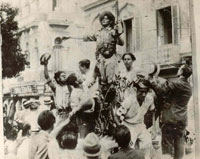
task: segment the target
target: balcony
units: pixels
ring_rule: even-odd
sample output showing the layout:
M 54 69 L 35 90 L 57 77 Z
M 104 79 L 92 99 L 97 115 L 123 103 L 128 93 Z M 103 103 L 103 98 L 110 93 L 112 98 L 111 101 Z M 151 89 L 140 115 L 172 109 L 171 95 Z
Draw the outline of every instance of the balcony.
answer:
M 159 47 L 146 49 L 138 52 L 135 52 L 136 57 L 138 62 L 142 64 L 147 64 L 153 62 L 158 64 L 162 66 L 164 66 L 176 64 L 180 62 L 180 51 L 179 46 L 171 44 L 167 44 L 169 45 L 164 45 Z

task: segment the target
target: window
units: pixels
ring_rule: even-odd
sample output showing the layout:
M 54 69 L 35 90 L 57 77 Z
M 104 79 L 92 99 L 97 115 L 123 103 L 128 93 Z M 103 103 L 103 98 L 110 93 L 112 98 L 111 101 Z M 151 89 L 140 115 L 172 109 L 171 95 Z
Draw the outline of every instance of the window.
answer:
M 38 43 L 37 39 L 35 39 L 35 42 L 34 46 L 35 44 L 34 49 L 35 56 L 34 58 L 34 62 L 36 69 L 39 65 L 39 59 L 40 61 L 39 56 Z
M 29 43 L 27 41 L 26 45 L 25 52 L 24 50 L 26 61 L 29 62 L 29 65 L 27 65 L 27 68 L 30 68 L 30 56 L 29 47 Z
M 178 15 L 178 11 L 177 6 L 171 6 L 157 10 L 156 15 L 157 13 L 157 31 L 158 45 L 173 44 L 171 43 L 176 44 L 178 43 L 179 30 Z
M 55 11 L 55 9 L 57 6 L 57 0 L 53 0 L 52 3 L 52 10 Z
M 135 50 L 138 51 L 142 49 L 142 31 L 141 18 L 139 17 L 135 17 L 134 21 L 135 31 Z
M 132 36 L 133 38 L 132 31 L 132 19 L 129 19 L 124 21 L 125 26 L 125 30 L 126 42 L 126 51 L 128 52 L 132 52 L 133 51 L 132 47 L 133 49 L 133 40 Z

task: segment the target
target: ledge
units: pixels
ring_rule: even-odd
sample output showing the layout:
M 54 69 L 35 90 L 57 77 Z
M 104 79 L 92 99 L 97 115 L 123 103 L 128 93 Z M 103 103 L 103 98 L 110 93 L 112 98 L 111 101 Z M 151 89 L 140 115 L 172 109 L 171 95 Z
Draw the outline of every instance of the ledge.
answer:
M 93 8 L 106 3 L 113 2 L 116 0 L 98 0 L 94 2 L 89 4 L 82 7 L 83 10 L 86 11 L 91 10 Z

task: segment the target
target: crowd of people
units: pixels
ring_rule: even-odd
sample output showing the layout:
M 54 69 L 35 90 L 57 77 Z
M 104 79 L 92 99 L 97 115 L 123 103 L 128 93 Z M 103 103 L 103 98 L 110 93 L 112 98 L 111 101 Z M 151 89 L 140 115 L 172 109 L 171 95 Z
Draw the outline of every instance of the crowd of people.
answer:
M 64 159 L 89 158 L 128 159 L 155 159 L 172 157 L 175 159 L 182 159 L 184 155 L 185 133 L 187 125 L 187 106 L 192 94 L 192 88 L 187 80 L 191 76 L 192 72 L 191 67 L 185 64 L 180 67 L 177 73 L 177 79 L 173 81 L 166 80 L 158 76 L 159 72 L 159 67 L 154 64 L 153 70 L 149 71 L 142 69 L 136 69 L 133 64 L 136 58 L 131 52 L 124 53 L 121 59 L 124 65 L 124 69 L 118 69 L 118 62 L 117 58 L 116 45 L 123 45 L 123 41 L 120 36 L 123 34 L 123 26 L 121 22 L 115 22 L 115 18 L 111 12 L 106 11 L 101 14 L 99 19 L 102 27 L 97 33 L 83 37 L 83 41 L 96 41 L 97 45 L 96 54 L 96 64 L 94 70 L 90 68 L 90 60 L 84 59 L 79 62 L 79 72 L 67 73 L 63 71 L 59 71 L 54 74 L 54 78 L 49 77 L 48 64 L 51 55 L 47 53 L 41 57 L 41 63 L 44 67 L 44 74 L 46 81 L 53 93 L 53 100 L 49 97 L 45 97 L 42 102 L 35 99 L 28 99 L 22 103 L 22 110 L 15 113 L 13 122 L 9 122 L 4 125 L 5 141 L 5 156 L 9 159 Z

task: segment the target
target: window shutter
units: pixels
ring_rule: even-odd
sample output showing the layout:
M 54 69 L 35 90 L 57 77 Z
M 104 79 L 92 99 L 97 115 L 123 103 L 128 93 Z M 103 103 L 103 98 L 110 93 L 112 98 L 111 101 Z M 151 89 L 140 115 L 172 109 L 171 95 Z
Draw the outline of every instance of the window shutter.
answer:
M 178 44 L 179 42 L 179 38 L 180 32 L 179 34 L 180 30 L 179 17 L 179 10 L 178 6 L 173 6 L 171 7 L 172 13 L 172 22 L 173 36 L 173 44 Z
M 139 17 L 136 17 L 135 20 L 135 50 L 137 51 L 141 49 L 141 21 Z

